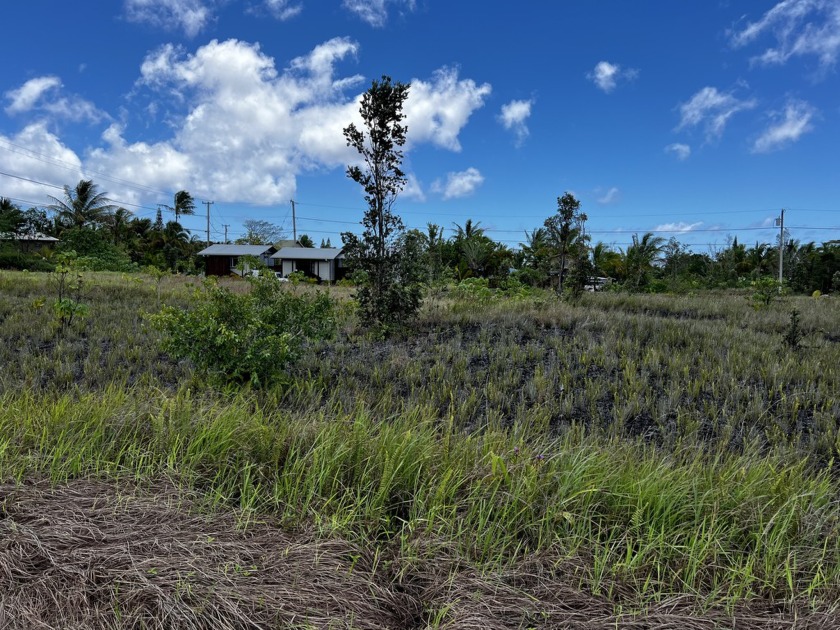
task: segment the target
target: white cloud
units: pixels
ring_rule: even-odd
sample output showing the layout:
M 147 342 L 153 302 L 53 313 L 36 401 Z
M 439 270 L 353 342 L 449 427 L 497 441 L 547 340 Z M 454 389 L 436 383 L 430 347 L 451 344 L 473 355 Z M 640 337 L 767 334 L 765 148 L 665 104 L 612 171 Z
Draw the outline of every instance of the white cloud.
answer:
M 355 14 L 361 19 L 374 27 L 382 27 L 387 23 L 388 17 L 388 4 L 399 5 L 409 12 L 415 10 L 415 0 L 343 0 L 343 4 L 344 8 Z
M 432 184 L 432 191 L 441 194 L 445 200 L 465 197 L 473 194 L 478 187 L 484 182 L 484 178 L 476 168 L 470 167 L 464 171 L 458 172 L 451 172 L 446 175 L 445 181 L 437 180 Z
M 55 76 L 44 76 L 31 79 L 26 82 L 19 88 L 6 92 L 5 96 L 10 102 L 5 111 L 9 114 L 15 114 L 25 112 L 31 110 L 43 96 L 47 92 L 61 87 L 61 82 L 59 78 Z
M 654 229 L 654 231 L 671 232 L 684 234 L 698 229 L 703 226 L 703 221 L 692 223 L 680 222 L 675 222 L 658 225 Z
M 9 173 L 22 175 L 31 180 L 62 186 L 66 184 L 73 185 L 83 178 L 82 162 L 77 154 L 60 142 L 58 137 L 49 131 L 45 122 L 41 121 L 27 126 L 14 136 L 0 135 L 0 146 L 9 149 L 0 151 L 0 170 Z M 47 195 L 60 196 L 60 190 L 19 179 L 2 177 L 3 195 L 40 204 L 48 204 Z
M 690 157 L 691 153 L 691 148 L 689 145 L 681 143 L 674 143 L 665 147 L 665 152 L 672 154 L 680 161 L 684 161 Z
M 835 0 L 782 0 L 764 14 L 758 21 L 749 23 L 744 29 L 731 34 L 731 42 L 736 47 L 742 47 L 754 42 L 767 33 L 772 34 L 776 40 L 776 46 L 767 48 L 760 56 L 753 57 L 753 61 L 766 65 L 786 63 L 793 56 L 816 56 L 823 67 L 834 65 L 840 55 L 840 4 Z
M 514 100 L 502 106 L 499 120 L 505 129 L 512 131 L 516 138 L 517 147 L 522 144 L 529 134 L 529 130 L 526 123 L 528 118 L 530 117 L 533 100 Z
M 816 109 L 806 102 L 798 100 L 790 100 L 782 112 L 774 112 L 770 115 L 774 122 L 757 138 L 752 147 L 753 153 L 765 153 L 780 149 L 795 142 L 803 135 L 813 129 L 812 121 L 816 114 Z
M 479 85 L 470 79 L 458 80 L 458 69 L 442 68 L 435 72 L 431 81 L 413 79 L 405 107 L 406 119 L 410 144 L 430 142 L 440 147 L 459 152 L 461 148 L 458 136 L 474 111 L 483 106 L 485 98 L 491 93 L 491 86 L 487 83 Z
M 188 37 L 193 37 L 203 30 L 212 18 L 212 12 L 207 2 L 200 0 L 125 0 L 125 13 L 128 20 L 136 22 L 142 22 L 167 29 L 180 28 Z
M 616 187 L 612 187 L 605 191 L 600 190 L 596 190 L 596 194 L 600 195 L 596 198 L 597 203 L 604 205 L 610 204 L 618 201 L 620 193 L 619 189 Z
M 407 199 L 411 199 L 422 202 L 426 201 L 426 196 L 418 179 L 413 173 L 406 174 L 406 184 L 401 194 L 401 197 Z
M 289 19 L 299 14 L 303 8 L 302 4 L 296 4 L 290 0 L 265 0 L 264 3 L 266 9 L 276 18 L 282 21 Z
M 358 44 L 346 38 L 335 38 L 316 47 L 279 70 L 274 60 L 261 51 L 259 45 L 235 40 L 213 41 L 191 53 L 168 44 L 149 54 L 141 67 L 135 95 L 140 99 L 146 90 L 159 107 L 158 115 L 168 120 L 173 129 L 172 135 L 153 143 L 128 141 L 129 128 L 114 124 L 103 134 L 103 145 L 89 153 L 87 163 L 92 169 L 160 190 L 189 189 L 194 195 L 222 202 L 245 202 L 263 205 L 285 203 L 294 193 L 298 176 L 308 171 L 338 168 L 359 160 L 358 156 L 346 143 L 342 131 L 351 121 L 361 126 L 359 111 L 362 78 L 357 75 L 340 75 L 337 66 L 358 54 Z M 481 107 L 491 87 L 458 77 L 456 71 L 443 68 L 429 80 L 413 79 L 405 107 L 408 136 L 407 153 L 420 144 L 429 143 L 454 151 L 460 150 L 459 134 L 476 107 Z M 404 195 L 409 198 L 423 199 L 420 183 L 410 178 Z M 134 201 L 131 190 L 126 190 L 119 198 Z
M 587 76 L 597 87 L 606 93 L 609 93 L 616 88 L 619 81 L 629 81 L 635 79 L 638 75 L 638 70 L 630 68 L 624 69 L 621 65 L 612 63 L 605 61 L 600 61 L 595 67 Z
M 6 96 L 10 103 L 6 108 L 6 112 L 10 114 L 19 114 L 34 110 L 46 113 L 55 117 L 78 122 L 85 120 L 96 122 L 106 117 L 94 104 L 76 95 L 62 95 L 62 82 L 57 76 L 45 76 L 31 79 L 18 88 L 7 92 Z
M 704 87 L 692 96 L 689 101 L 680 105 L 681 120 L 677 128 L 679 130 L 687 127 L 704 126 L 707 139 L 715 139 L 721 136 L 730 118 L 735 114 L 741 111 L 753 109 L 758 103 L 753 99 L 742 100 L 737 98 L 731 93 L 723 93 L 712 87 Z

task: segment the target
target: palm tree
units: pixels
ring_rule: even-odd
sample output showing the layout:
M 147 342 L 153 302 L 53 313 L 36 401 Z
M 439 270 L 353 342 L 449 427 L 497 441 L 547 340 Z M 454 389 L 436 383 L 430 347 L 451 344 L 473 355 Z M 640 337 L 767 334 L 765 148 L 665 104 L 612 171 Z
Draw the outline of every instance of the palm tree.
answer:
M 131 214 L 127 209 L 120 207 L 110 216 L 109 225 L 112 232 L 113 238 L 115 244 L 120 244 L 124 241 L 129 229 L 129 222 L 131 218 Z
M 440 275 L 442 264 L 442 259 L 441 246 L 444 242 L 443 238 L 444 228 L 428 221 L 426 234 L 423 235 L 427 246 L 427 259 L 431 280 L 437 280 Z
M 73 188 L 64 186 L 64 201 L 54 197 L 50 197 L 55 203 L 47 207 L 57 213 L 58 218 L 61 223 L 70 227 L 81 228 L 91 226 L 95 227 L 104 222 L 114 209 L 105 192 L 98 192 L 98 186 L 91 180 L 82 180 Z
M 453 223 L 456 229 L 455 240 L 458 241 L 469 239 L 475 237 L 483 236 L 485 231 L 484 229 L 479 227 L 481 223 L 478 221 L 474 223 L 471 219 L 467 219 L 463 227 L 456 223 Z
M 548 231 L 544 228 L 536 228 L 530 232 L 525 230 L 526 242 L 520 244 L 524 258 L 524 261 L 527 266 L 534 268 L 538 266 L 540 255 L 549 245 L 548 238 Z
M 481 276 L 484 270 L 485 265 L 491 253 L 487 243 L 478 239 L 471 238 L 463 241 L 461 245 L 461 251 L 464 261 L 472 272 L 474 276 Z
M 635 288 L 639 288 L 644 285 L 655 263 L 660 261 L 665 242 L 664 238 L 655 236 L 650 232 L 646 232 L 640 240 L 637 234 L 632 235 L 632 243 L 625 253 L 625 268 L 628 283 Z
M 173 210 L 175 215 L 175 222 L 179 223 L 180 215 L 195 215 L 195 203 L 191 194 L 184 190 L 182 190 L 175 193 L 171 210 Z
M 178 260 L 182 257 L 190 241 L 190 233 L 174 220 L 166 223 L 165 227 L 160 236 L 161 238 L 162 251 L 165 259 L 170 268 L 174 271 L 176 269 Z

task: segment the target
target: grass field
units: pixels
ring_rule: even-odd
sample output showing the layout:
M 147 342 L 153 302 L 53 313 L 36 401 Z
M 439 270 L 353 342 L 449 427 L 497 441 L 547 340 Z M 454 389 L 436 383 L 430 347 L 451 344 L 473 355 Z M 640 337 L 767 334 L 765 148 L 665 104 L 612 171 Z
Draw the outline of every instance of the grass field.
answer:
M 187 364 L 166 357 L 144 316 L 165 304 L 188 307 L 196 280 L 92 274 L 86 288 L 89 316 L 67 331 L 58 330 L 50 305 L 53 290 L 44 274 L 1 272 L 0 277 L 0 560 L 0 625 L 12 627 L 332 627 L 374 628 L 481 627 L 787 628 L 840 626 L 840 485 L 834 461 L 840 446 L 840 311 L 836 298 L 786 297 L 756 311 L 745 293 L 701 293 L 695 296 L 593 294 L 571 305 L 546 295 L 473 301 L 444 294 L 429 300 L 411 333 L 385 342 L 362 335 L 348 308 L 337 340 L 312 345 L 284 383 L 268 389 L 213 388 Z M 797 349 L 784 342 L 795 307 L 803 339 Z

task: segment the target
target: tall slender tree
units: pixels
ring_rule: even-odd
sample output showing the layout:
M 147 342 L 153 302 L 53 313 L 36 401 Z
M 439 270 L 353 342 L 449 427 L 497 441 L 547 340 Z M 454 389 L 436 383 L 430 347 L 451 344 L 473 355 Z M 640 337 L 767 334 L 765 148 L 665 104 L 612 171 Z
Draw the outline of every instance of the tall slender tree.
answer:
M 586 252 L 577 250 L 585 250 L 585 239 L 583 239 L 583 225 L 588 216 L 580 211 L 580 202 L 573 194 L 566 192 L 563 196 L 557 198 L 557 213 L 545 220 L 544 226 L 548 234 L 548 238 L 555 250 L 559 265 L 558 274 L 558 291 L 562 293 L 568 270 L 570 259 L 576 256 L 582 259 Z
M 343 130 L 347 145 L 354 148 L 361 158 L 361 164 L 347 167 L 347 176 L 363 188 L 368 206 L 362 219 L 363 232 L 361 237 L 349 232 L 342 233 L 348 265 L 360 273 L 362 282 L 357 294 L 363 320 L 367 324 L 385 330 L 404 323 L 417 312 L 421 298 L 419 261 L 410 260 L 418 248 L 408 246 L 402 220 L 393 211 L 393 205 L 406 183 L 406 176 L 402 169 L 403 152 L 401 148 L 406 142 L 407 128 L 404 124 L 403 106 L 408 96 L 409 85 L 393 81 L 384 75 L 380 81 L 374 80 L 362 98 L 360 113 L 364 128 L 359 130 L 353 122 Z

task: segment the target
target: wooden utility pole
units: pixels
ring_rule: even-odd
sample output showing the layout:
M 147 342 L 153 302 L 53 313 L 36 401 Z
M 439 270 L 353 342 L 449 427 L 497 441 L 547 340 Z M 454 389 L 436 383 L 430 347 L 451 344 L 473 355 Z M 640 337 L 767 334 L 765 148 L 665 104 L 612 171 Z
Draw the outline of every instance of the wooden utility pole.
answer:
M 201 203 L 205 204 L 207 208 L 206 217 L 206 232 L 207 246 L 209 247 L 211 243 L 210 238 L 210 206 L 216 202 L 213 201 L 205 201 Z
M 231 226 L 228 224 L 223 224 L 224 230 L 224 243 L 227 244 L 228 240 L 228 228 Z
M 294 241 L 297 241 L 296 222 L 295 205 L 295 201 L 290 199 L 292 213 L 293 225 L 293 237 Z
M 776 224 L 780 227 L 779 246 L 779 273 L 778 278 L 779 288 L 779 292 L 781 292 L 783 283 L 783 266 L 784 244 L 784 218 L 785 210 L 781 209 L 780 218 L 776 219 Z

